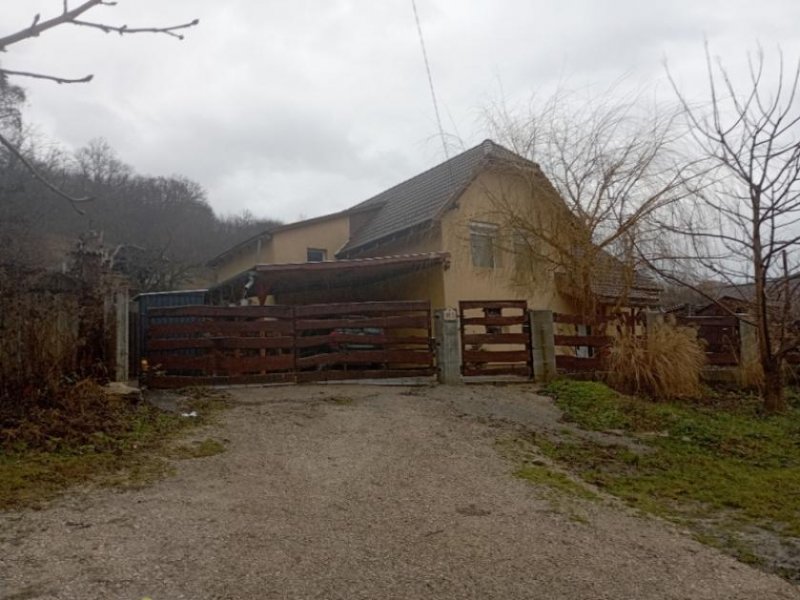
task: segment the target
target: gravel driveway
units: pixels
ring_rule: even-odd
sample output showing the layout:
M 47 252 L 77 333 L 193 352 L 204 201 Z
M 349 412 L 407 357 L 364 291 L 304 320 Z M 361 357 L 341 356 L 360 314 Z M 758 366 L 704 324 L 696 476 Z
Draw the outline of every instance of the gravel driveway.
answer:
M 223 455 L 176 462 L 176 474 L 144 489 L 125 492 L 89 489 L 71 492 L 45 510 L 0 514 L 0 599 L 189 599 L 334 598 L 619 599 L 674 598 L 701 599 L 800 598 L 797 588 L 696 543 L 667 524 L 635 516 L 611 502 L 590 502 L 565 498 L 554 502 L 553 493 L 512 476 L 513 465 L 497 453 L 495 441 L 510 421 L 552 417 L 551 406 L 524 387 L 416 388 L 336 385 L 237 389 L 231 392 L 239 404 L 224 413 L 221 424 L 201 434 L 228 441 Z

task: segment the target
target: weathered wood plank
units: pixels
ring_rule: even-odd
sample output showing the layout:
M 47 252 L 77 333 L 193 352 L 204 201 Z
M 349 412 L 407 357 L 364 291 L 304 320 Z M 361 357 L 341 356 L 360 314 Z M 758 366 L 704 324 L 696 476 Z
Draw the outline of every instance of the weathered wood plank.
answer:
M 204 305 L 151 308 L 147 313 L 148 317 L 169 317 L 220 318 L 282 318 L 291 319 L 293 315 L 293 307 L 281 305 L 256 306 L 252 305 L 228 307 Z
M 369 379 L 411 378 L 432 377 L 436 372 L 436 368 L 428 367 L 430 368 L 388 369 L 339 370 L 330 370 L 308 371 L 300 372 L 295 375 L 298 382 L 358 380 Z
M 526 363 L 531 361 L 531 355 L 527 350 L 515 351 L 479 351 L 465 350 L 463 353 L 463 361 L 465 364 L 476 363 L 506 363 L 521 362 Z
M 278 355 L 254 356 L 225 356 L 218 358 L 217 364 L 220 369 L 232 373 L 261 372 L 289 370 L 294 367 L 294 354 L 280 354 Z
M 461 321 L 463 326 L 477 325 L 500 326 L 506 326 L 521 325 L 525 326 L 528 322 L 527 318 L 523 315 L 519 316 L 484 317 L 464 317 Z
M 484 377 L 507 376 L 518 376 L 528 378 L 532 377 L 532 371 L 529 366 L 522 365 L 518 366 L 504 366 L 480 368 L 469 366 L 462 367 L 462 374 L 466 377 L 474 377 L 479 376 Z
M 522 344 L 526 345 L 530 343 L 530 336 L 526 333 L 508 333 L 486 334 L 472 334 L 466 333 L 463 337 L 463 346 L 471 345 L 512 344 Z
M 413 345 L 430 346 L 432 339 L 424 336 L 404 336 L 370 335 L 340 334 L 336 334 L 303 336 L 297 338 L 297 348 L 305 348 L 326 345 L 344 344 L 363 345 L 391 346 L 404 345 Z
M 227 337 L 244 334 L 259 334 L 292 333 L 294 329 L 292 321 L 274 320 L 257 320 L 255 321 L 200 321 L 184 323 L 151 323 L 148 327 L 148 338 L 152 339 L 181 336 Z
M 294 323 L 297 331 L 343 329 L 381 328 L 383 329 L 401 328 L 408 329 L 429 329 L 431 320 L 426 316 L 391 316 L 389 317 L 376 317 L 345 319 L 338 318 L 334 319 L 299 319 Z
M 297 358 L 297 367 L 302 368 L 341 364 L 416 364 L 433 365 L 433 353 L 429 351 L 397 350 L 358 350 L 354 351 L 323 353 L 310 356 Z
M 715 366 L 729 366 L 738 365 L 738 361 L 734 353 L 730 352 L 715 352 L 711 353 L 706 353 L 706 360 L 707 364 Z
M 460 301 L 459 304 L 460 310 L 487 309 L 499 309 L 508 308 L 519 309 L 525 311 L 527 310 L 527 301 L 523 300 L 487 301 L 476 300 L 474 301 Z
M 203 386 L 226 385 L 264 384 L 275 383 L 287 383 L 295 381 L 295 373 L 273 373 L 269 374 L 260 374 L 229 376 L 192 376 L 160 375 L 148 376 L 147 385 L 154 389 L 179 389 L 188 387 Z
M 704 326 L 713 327 L 725 327 L 738 328 L 738 318 L 733 316 L 678 316 L 677 321 L 680 325 L 702 327 Z
M 170 339 L 151 339 L 147 344 L 148 354 L 159 351 L 191 349 L 207 349 L 212 348 L 216 345 L 214 338 L 174 338 Z
M 569 371 L 591 371 L 602 370 L 605 361 L 600 357 L 592 357 L 586 358 L 563 355 L 556 355 L 556 368 Z
M 379 313 L 393 314 L 409 312 L 430 312 L 430 303 L 426 301 L 387 301 L 385 302 L 371 302 L 304 305 L 295 307 L 295 314 L 297 318 L 307 318 L 324 316 L 331 317 L 353 314 L 370 314 Z
M 603 347 L 608 346 L 612 340 L 611 336 L 589 335 L 585 336 L 571 335 L 554 335 L 554 346 L 570 346 L 593 347 Z

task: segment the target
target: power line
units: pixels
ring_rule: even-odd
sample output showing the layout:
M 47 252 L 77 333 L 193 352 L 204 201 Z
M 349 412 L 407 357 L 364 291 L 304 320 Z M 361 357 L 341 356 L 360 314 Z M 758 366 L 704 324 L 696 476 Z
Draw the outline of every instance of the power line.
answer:
M 411 0 L 415 20 L 418 32 L 428 80 L 431 95 L 434 109 L 444 153 L 445 159 L 449 159 L 449 154 L 441 119 L 431 71 L 425 43 L 415 0 Z

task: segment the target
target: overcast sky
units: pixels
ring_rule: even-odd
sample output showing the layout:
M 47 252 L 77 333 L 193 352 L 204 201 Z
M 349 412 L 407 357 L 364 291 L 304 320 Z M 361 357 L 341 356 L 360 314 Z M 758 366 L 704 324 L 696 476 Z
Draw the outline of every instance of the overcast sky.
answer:
M 68 148 L 78 148 L 97 136 L 107 139 L 123 160 L 141 172 L 156 175 L 183 174 L 203 184 L 216 211 L 226 213 L 248 209 L 257 215 L 290 221 L 343 209 L 442 161 L 443 157 L 410 0 L 119 0 L 118 7 L 95 7 L 85 18 L 129 25 L 167 25 L 200 18 L 200 26 L 189 30 L 183 42 L 163 36 L 117 36 L 79 27 L 62 27 L 10 48 L 1 60 L 8 69 L 36 70 L 64 76 L 96 75 L 92 83 L 68 86 L 18 79 L 29 91 L 27 117 L 43 135 Z M 648 84 L 664 90 L 664 58 L 690 96 L 702 97 L 703 38 L 736 70 L 759 39 L 769 54 L 780 43 L 788 59 L 800 56 L 800 3 L 796 0 L 669 0 L 658 2 L 639 0 L 417 0 L 445 130 L 468 147 L 487 137 L 482 120 L 483 109 L 501 97 L 517 102 L 565 80 L 571 86 L 606 85 L 624 76 L 633 85 Z M 0 35 L 27 26 L 37 10 L 46 18 L 59 12 L 62 0 L 3 0 Z

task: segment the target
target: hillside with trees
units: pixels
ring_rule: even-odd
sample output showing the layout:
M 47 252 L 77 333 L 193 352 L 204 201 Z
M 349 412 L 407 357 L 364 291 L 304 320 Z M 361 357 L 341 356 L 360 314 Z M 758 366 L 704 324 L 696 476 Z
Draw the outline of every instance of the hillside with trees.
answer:
M 31 134 L 24 121 L 25 91 L 2 78 L 0 82 L 0 127 L 4 136 L 23 152 L 22 158 L 6 147 L 0 148 L 0 260 L 3 264 L 50 269 L 58 269 L 80 236 L 90 232 L 100 236 L 114 263 L 114 269 L 129 276 L 134 289 L 141 292 L 174 289 L 202 279 L 205 262 L 228 247 L 276 224 L 273 220 L 256 218 L 248 212 L 223 216 L 217 215 L 209 204 L 205 190 L 197 183 L 179 175 L 151 176 L 138 173 L 133 166 L 124 163 L 105 140 L 95 139 L 75 152 L 48 150 Z M 65 194 L 75 201 L 65 201 Z

